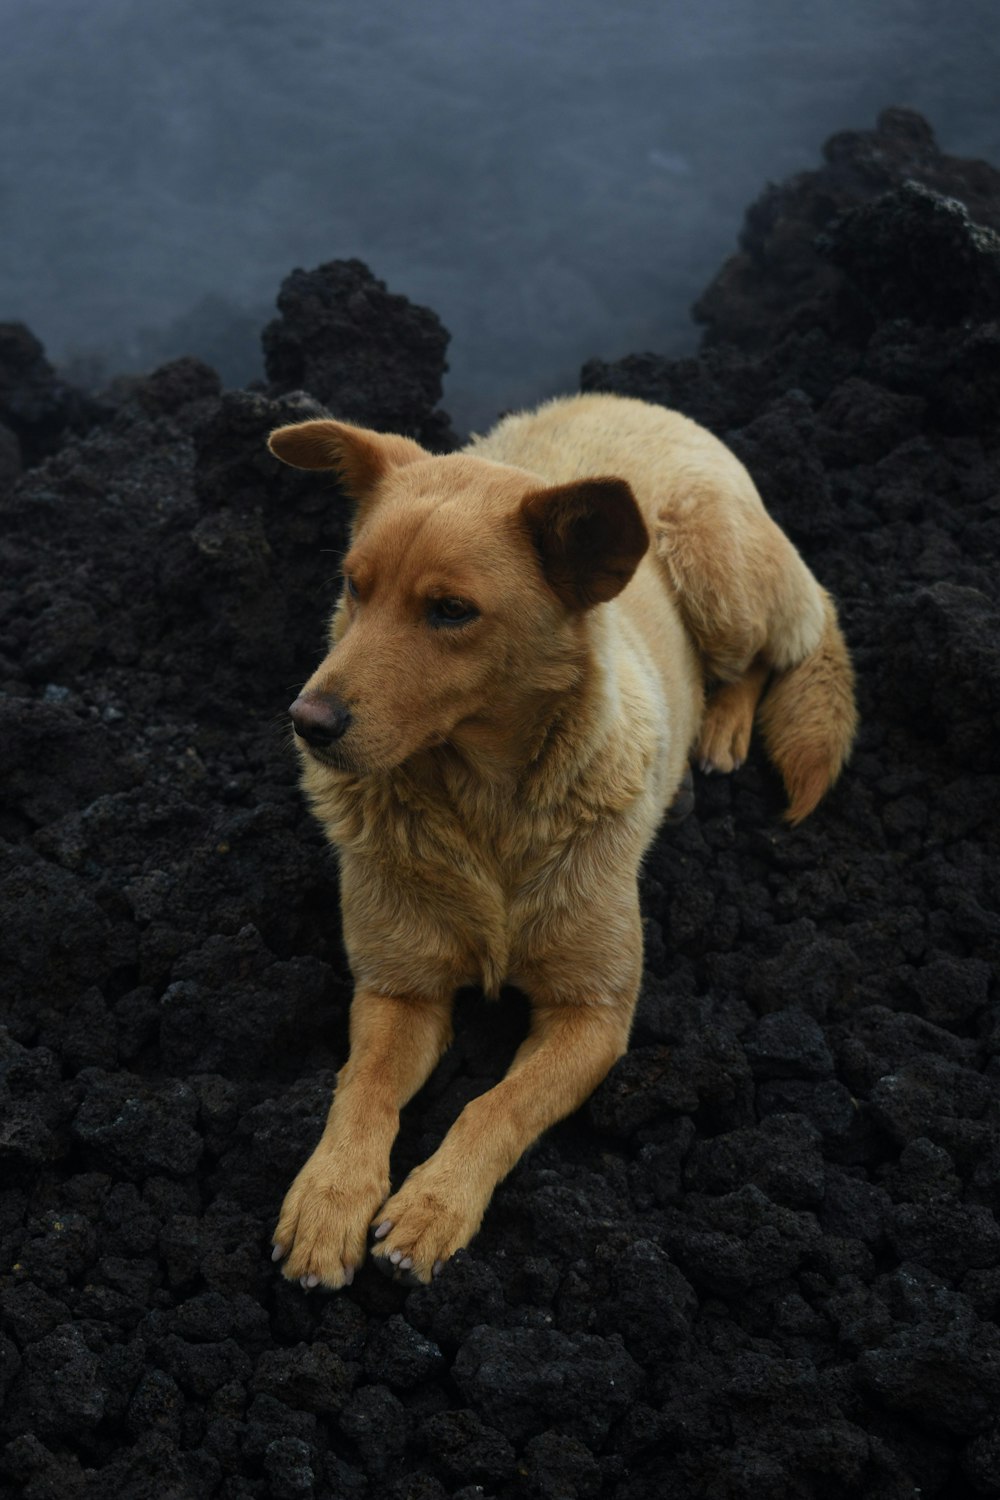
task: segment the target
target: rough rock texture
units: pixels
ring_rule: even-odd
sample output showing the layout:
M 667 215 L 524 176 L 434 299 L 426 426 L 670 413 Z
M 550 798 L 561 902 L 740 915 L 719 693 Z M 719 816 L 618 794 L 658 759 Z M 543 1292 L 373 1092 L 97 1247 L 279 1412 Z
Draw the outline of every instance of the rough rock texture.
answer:
M 811 321 L 820 305 L 842 284 L 835 271 L 825 262 L 816 238 L 842 211 L 859 207 L 908 181 L 930 190 L 943 216 L 949 210 L 943 199 L 959 200 L 976 224 L 1000 232 L 1000 171 L 983 161 L 952 158 L 941 151 L 926 120 L 911 110 L 893 107 L 882 112 L 873 131 L 843 131 L 828 139 L 823 149 L 824 164 L 819 170 L 802 173 L 780 184 L 770 184 L 747 212 L 737 254 L 727 261 L 694 306 L 695 318 L 706 325 L 706 342 L 731 344 L 757 350 L 773 342 L 776 326 Z M 902 246 L 895 260 L 879 260 L 897 276 L 907 264 L 907 250 Z
M 271 1266 L 269 1236 L 284 1188 L 316 1137 L 345 1044 L 350 985 L 339 944 L 333 865 L 298 797 L 283 708 L 317 656 L 344 533 L 344 504 L 333 485 L 282 468 L 264 453 L 264 432 L 332 398 L 333 385 L 220 395 L 211 370 L 190 360 L 116 387 L 107 416 L 5 492 L 0 509 L 0 921 L 5 961 L 0 1062 L 0 1486 L 13 1497 L 309 1497 L 765 1500 L 1000 1496 L 1000 1027 L 997 1016 L 1000 657 L 1000 338 L 990 170 L 940 159 L 924 123 L 894 111 L 879 134 L 916 143 L 897 169 L 889 151 L 872 183 L 871 136 L 836 137 L 837 209 L 803 230 L 797 185 L 764 195 L 770 234 L 792 245 L 780 318 L 763 284 L 755 344 L 740 351 L 749 291 L 714 292 L 714 344 L 701 358 L 669 363 L 648 355 L 586 370 L 585 384 L 676 404 L 729 440 L 820 577 L 837 593 L 858 669 L 864 729 L 839 788 L 799 831 L 781 825 L 781 790 L 757 751 L 736 778 L 696 778 L 696 814 L 659 838 L 643 875 L 648 971 L 630 1051 L 578 1116 L 553 1130 L 501 1186 L 478 1240 L 431 1287 L 411 1292 L 364 1270 L 348 1293 L 329 1298 L 286 1285 Z M 460 999 L 455 1046 L 404 1118 L 394 1176 L 425 1156 L 466 1100 L 500 1075 L 526 1023 L 523 998 Z M 349 413 L 425 433 L 448 425 L 432 412 L 442 352 L 431 339 Z M 390 344 L 405 309 L 348 288 L 373 284 L 356 264 L 321 282 L 344 290 L 356 351 Z M 940 175 L 907 188 L 921 151 Z M 325 358 L 306 338 L 296 356 L 306 372 Z M 933 244 L 934 276 L 911 250 Z
M 279 316 L 264 329 L 263 338 L 266 371 L 274 393 L 306 389 L 342 419 L 388 431 L 404 432 L 436 448 L 448 427 L 442 413 L 433 414 L 441 396 L 448 334 L 434 312 L 393 294 L 358 260 L 329 262 L 308 273 L 298 268 L 283 282 L 278 298 Z
M 83 432 L 106 416 L 105 405 L 62 381 L 47 360 L 42 346 L 26 326 L 19 323 L 0 323 L 0 484 L 8 484 L 23 464 L 29 465 L 54 452 L 67 434 Z

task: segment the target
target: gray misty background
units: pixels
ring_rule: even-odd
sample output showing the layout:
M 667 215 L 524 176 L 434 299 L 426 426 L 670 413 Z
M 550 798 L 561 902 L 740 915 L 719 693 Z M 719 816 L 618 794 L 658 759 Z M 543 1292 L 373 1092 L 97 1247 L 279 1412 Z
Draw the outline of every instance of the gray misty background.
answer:
M 3 0 L 0 63 L 0 318 L 24 319 L 77 380 L 145 368 L 183 352 L 202 354 L 234 385 L 261 373 L 258 337 L 282 278 L 295 266 L 358 255 L 395 291 L 435 308 L 453 335 L 445 403 L 459 428 L 487 425 L 498 410 L 576 386 L 581 361 L 645 349 L 680 355 L 697 341 L 687 307 L 735 244 L 744 209 L 765 183 L 816 164 L 822 140 L 837 128 L 870 127 L 882 106 L 905 103 L 927 114 L 945 150 L 1000 161 L 1000 5 L 991 0 L 407 0 Z

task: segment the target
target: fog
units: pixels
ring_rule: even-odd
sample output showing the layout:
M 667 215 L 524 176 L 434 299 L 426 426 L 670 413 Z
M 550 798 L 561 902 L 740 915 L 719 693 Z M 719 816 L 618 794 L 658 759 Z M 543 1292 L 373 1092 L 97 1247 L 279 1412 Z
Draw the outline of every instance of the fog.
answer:
M 645 348 L 681 354 L 697 341 L 687 308 L 736 241 L 744 209 L 765 183 L 816 164 L 821 143 L 834 129 L 871 126 L 881 107 L 905 103 L 926 113 L 946 151 L 1000 160 L 1000 20 L 993 0 L 610 0 L 282 0 L 5 0 L 0 79 L 0 318 L 22 318 L 78 377 L 142 368 L 185 351 L 203 355 L 234 385 L 260 374 L 258 335 L 289 269 L 357 255 L 394 290 L 436 309 L 453 336 L 445 403 L 460 428 L 487 424 L 499 409 L 576 386 L 581 361 Z

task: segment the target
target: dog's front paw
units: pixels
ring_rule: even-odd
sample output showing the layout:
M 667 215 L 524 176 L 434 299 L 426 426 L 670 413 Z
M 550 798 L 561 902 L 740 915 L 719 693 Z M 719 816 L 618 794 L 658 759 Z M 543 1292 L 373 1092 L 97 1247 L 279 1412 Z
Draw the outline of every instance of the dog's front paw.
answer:
M 287 1193 L 274 1235 L 273 1259 L 282 1261 L 282 1273 L 288 1280 L 297 1280 L 306 1288 L 321 1286 L 334 1290 L 350 1284 L 366 1253 L 368 1231 L 373 1215 L 388 1193 L 388 1179 L 341 1167 L 338 1157 L 317 1150 L 301 1170 Z
M 400 1273 L 408 1279 L 426 1283 L 439 1274 L 445 1263 L 456 1251 L 465 1247 L 477 1232 L 486 1206 L 468 1190 L 456 1190 L 453 1185 L 437 1181 L 426 1169 L 417 1168 L 402 1186 L 382 1207 L 373 1219 L 374 1241 L 372 1257 L 384 1271 Z

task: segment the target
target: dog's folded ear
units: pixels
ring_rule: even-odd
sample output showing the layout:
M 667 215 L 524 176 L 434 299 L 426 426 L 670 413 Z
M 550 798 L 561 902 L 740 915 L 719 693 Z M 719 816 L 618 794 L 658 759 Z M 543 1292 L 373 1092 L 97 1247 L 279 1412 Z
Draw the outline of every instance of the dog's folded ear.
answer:
M 629 484 L 615 477 L 582 480 L 533 492 L 522 501 L 521 516 L 541 563 L 546 580 L 558 597 L 571 609 L 586 609 L 615 597 L 626 586 L 649 545 L 649 534 Z
M 381 433 L 329 419 L 317 419 L 278 428 L 271 433 L 268 442 L 269 450 L 284 462 L 296 468 L 336 472 L 348 493 L 356 500 L 365 499 L 391 469 L 431 456 L 420 445 L 405 436 Z

